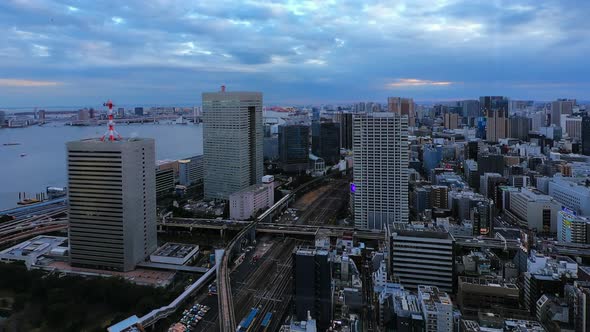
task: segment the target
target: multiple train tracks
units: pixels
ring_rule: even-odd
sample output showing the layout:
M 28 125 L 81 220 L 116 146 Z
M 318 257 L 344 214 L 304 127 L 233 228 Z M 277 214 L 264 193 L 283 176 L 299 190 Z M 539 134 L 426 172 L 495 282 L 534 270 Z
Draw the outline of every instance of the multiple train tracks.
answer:
M 252 331 L 262 331 L 264 330 L 273 331 L 277 330 L 281 323 L 281 319 L 288 308 L 290 297 L 291 288 L 292 254 L 294 248 L 298 245 L 299 241 L 289 238 L 287 238 L 282 241 L 274 244 L 275 248 L 257 269 L 250 279 L 248 283 L 241 288 L 237 295 L 238 298 L 235 304 L 237 314 L 241 317 L 245 317 L 248 313 L 248 309 L 253 308 L 258 311 L 251 322 L 247 322 L 247 326 L 239 325 L 243 330 Z M 269 321 L 264 319 L 269 316 Z
M 7 215 L 14 217 L 16 219 L 0 223 L 0 246 L 8 245 L 20 240 L 34 236 L 50 232 L 64 230 L 68 228 L 67 207 L 64 201 L 59 201 L 49 204 L 38 205 L 23 207 L 7 211 Z
M 276 211 L 283 210 L 293 199 L 297 198 L 306 193 L 312 188 L 326 180 L 332 180 L 330 176 L 322 178 L 318 178 L 300 186 L 291 193 L 284 197 L 248 226 L 244 227 L 228 245 L 224 254 L 217 275 L 218 291 L 219 325 L 220 331 L 235 332 L 237 327 L 235 317 L 235 313 L 228 265 L 231 254 L 235 249 L 237 244 L 241 242 L 245 235 L 254 230 L 259 222 L 265 222 L 268 218 L 273 216 Z M 322 195 L 322 201 L 317 204 L 330 204 L 328 200 L 338 189 L 337 185 L 328 189 L 327 195 Z M 311 219 L 311 211 L 304 219 Z M 321 214 L 318 218 L 324 218 L 326 213 L 319 213 Z M 285 276 L 290 280 L 290 273 L 284 273 Z M 313 222 L 320 222 L 317 218 L 313 218 Z M 256 314 L 258 318 L 265 316 Z M 252 324 L 257 324 L 255 320 Z M 289 248 L 292 251 L 294 247 Z M 337 183 L 340 181 L 333 181 Z M 289 272 L 291 268 L 289 265 Z

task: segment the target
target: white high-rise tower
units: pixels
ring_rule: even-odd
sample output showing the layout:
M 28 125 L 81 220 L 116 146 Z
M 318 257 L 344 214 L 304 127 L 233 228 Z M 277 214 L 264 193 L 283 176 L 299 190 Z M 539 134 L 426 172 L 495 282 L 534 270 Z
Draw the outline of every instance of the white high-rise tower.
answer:
M 374 113 L 355 116 L 354 121 L 353 145 L 354 157 L 354 207 L 355 227 L 367 229 L 383 229 L 388 224 L 403 222 L 408 222 L 408 162 L 409 154 L 407 140 L 408 117 L 393 113 Z

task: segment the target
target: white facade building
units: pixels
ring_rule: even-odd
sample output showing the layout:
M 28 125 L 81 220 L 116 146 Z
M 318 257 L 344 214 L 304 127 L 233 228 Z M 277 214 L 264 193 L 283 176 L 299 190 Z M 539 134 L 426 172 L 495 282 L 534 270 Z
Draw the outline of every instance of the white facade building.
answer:
M 562 123 L 562 128 L 564 128 L 564 132 L 566 133 L 568 137 L 573 138 L 581 139 L 582 117 L 570 116 L 566 116 L 568 117 L 562 117 L 561 121 Z
M 533 143 L 529 143 L 525 144 L 517 144 L 516 147 L 521 157 L 536 156 L 540 156 L 542 155 L 541 151 L 541 147 Z
M 230 209 L 230 218 L 236 220 L 245 220 L 250 218 L 260 211 L 273 205 L 274 203 L 274 182 L 266 183 L 253 185 L 230 195 L 229 199 Z
M 541 111 L 540 112 L 536 112 L 529 115 L 531 119 L 531 130 L 534 131 L 539 131 L 541 127 L 543 127 L 547 125 L 547 115 L 545 112 Z
M 199 250 L 199 246 L 191 244 L 171 243 L 165 243 L 162 247 L 158 248 L 155 252 L 150 255 L 150 261 L 156 263 L 170 264 L 179 265 L 184 265 L 192 259 L 198 254 Z
M 359 115 L 354 118 L 353 148 L 354 154 L 354 182 L 355 192 L 353 192 L 355 225 L 357 228 L 372 229 L 383 229 L 386 225 L 408 222 L 409 209 L 408 204 L 408 161 L 409 155 L 407 139 L 407 117 L 398 115 L 394 113 L 373 113 Z
M 560 204 L 550 196 L 544 194 L 538 190 L 533 188 L 523 188 L 518 192 L 510 192 L 510 209 L 505 211 L 507 215 L 519 223 L 523 227 L 530 229 L 534 229 L 540 232 L 557 232 L 557 213 L 560 209 Z
M 204 176 L 204 161 L 202 155 L 198 155 L 187 159 L 183 159 L 178 161 L 179 171 L 179 184 L 182 185 L 187 186 L 198 183 L 202 183 Z
M 568 208 L 572 210 L 577 214 L 585 216 L 590 216 L 590 187 L 585 185 L 585 179 L 568 178 L 564 177 L 556 176 L 549 181 L 549 195 L 553 197 L 557 201 Z
M 454 320 L 453 319 L 453 307 L 452 302 L 448 294 L 439 290 L 437 287 L 431 286 L 420 286 L 418 289 L 418 295 L 422 308 L 423 313 L 425 320 L 425 332 L 444 332 L 453 331 Z
M 557 240 L 561 242 L 586 244 L 589 243 L 590 220 L 586 217 L 578 216 L 563 210 L 558 212 L 557 223 Z

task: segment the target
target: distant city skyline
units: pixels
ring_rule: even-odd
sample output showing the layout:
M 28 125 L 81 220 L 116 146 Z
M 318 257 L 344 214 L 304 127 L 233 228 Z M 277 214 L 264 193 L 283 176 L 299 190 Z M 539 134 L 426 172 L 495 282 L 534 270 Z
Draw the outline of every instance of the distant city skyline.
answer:
M 35 109 L 40 110 L 45 110 L 49 112 L 68 111 L 74 112 L 84 108 L 93 108 L 97 110 L 102 110 L 106 112 L 106 108 L 99 102 L 94 104 L 68 105 L 47 105 L 25 106 L 4 106 L 0 105 L 0 110 L 10 113 L 33 112 Z M 300 107 L 302 108 L 316 106 L 342 106 L 340 107 L 352 106 L 357 103 L 369 102 L 378 103 L 387 108 L 387 99 L 383 100 L 374 100 L 368 99 L 366 100 L 346 101 L 332 102 L 328 101 L 324 102 L 313 103 L 293 102 L 294 103 L 265 101 L 263 107 Z M 200 99 L 195 103 L 161 103 L 163 104 L 154 103 L 148 104 L 139 102 L 137 103 L 115 104 L 117 108 L 121 107 L 132 112 L 134 107 L 142 107 L 146 108 L 155 107 L 177 107 L 184 108 L 201 107 L 202 103 Z M 414 99 L 415 104 L 419 106 L 430 106 L 458 102 L 468 100 L 478 100 L 479 96 L 475 97 L 455 98 L 434 100 L 436 99 Z M 521 98 L 512 98 L 508 96 L 510 100 L 531 100 L 538 104 L 550 104 L 561 97 L 550 100 L 541 100 Z M 590 104 L 590 99 L 586 100 L 573 97 L 576 101 L 578 105 L 585 105 Z M 209 90 L 214 90 L 214 86 Z
M 229 91 L 252 90 L 264 92 L 266 104 L 310 104 L 352 102 L 356 100 L 385 101 L 389 95 L 409 97 L 417 101 L 469 99 L 484 95 L 505 95 L 516 99 L 553 100 L 557 98 L 590 99 L 590 64 L 587 56 L 590 38 L 584 13 L 590 11 L 590 3 L 583 1 L 499 1 L 476 4 L 466 0 L 458 1 L 339 2 L 288 1 L 272 3 L 257 0 L 239 3 L 220 1 L 188 4 L 184 1 L 150 2 L 129 1 L 123 6 L 115 2 L 79 3 L 63 0 L 41 0 L 32 2 L 8 1 L 0 2 L 0 26 L 4 32 L 0 49 L 0 108 L 41 107 L 100 104 L 105 98 L 111 98 L 121 104 L 200 104 L 200 94 L 226 83 Z

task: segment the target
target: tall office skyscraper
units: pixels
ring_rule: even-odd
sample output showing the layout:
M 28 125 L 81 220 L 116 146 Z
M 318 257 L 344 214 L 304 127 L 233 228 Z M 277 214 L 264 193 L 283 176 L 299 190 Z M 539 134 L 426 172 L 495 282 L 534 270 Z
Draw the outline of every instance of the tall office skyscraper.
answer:
M 409 156 L 407 140 L 407 117 L 391 113 L 374 113 L 361 115 L 354 118 L 354 182 L 355 186 L 354 199 L 354 208 L 355 224 L 356 228 L 375 229 L 383 229 L 386 224 L 408 221 L 408 160 Z
M 205 168 L 204 189 L 206 199 L 220 199 L 227 200 L 231 194 L 260 182 L 263 175 L 263 132 L 262 109 L 262 92 L 226 92 L 224 86 L 220 92 L 208 93 L 203 93 L 202 97 L 203 109 L 203 139 Z
M 310 130 L 309 126 L 298 124 L 283 124 L 278 127 L 279 154 L 279 158 L 282 169 L 286 172 L 304 172 L 308 169 L 309 161 L 309 134 Z
M 404 116 L 404 115 L 408 116 L 408 125 L 412 127 L 415 126 L 415 105 L 412 98 L 388 97 L 388 111 L 391 112 L 396 113 L 399 115 Z
M 486 131 L 486 140 L 489 142 L 497 142 L 501 139 L 506 138 L 508 133 L 507 134 L 508 124 L 507 111 L 502 109 L 495 110 L 487 110 Z
M 590 156 L 590 116 L 587 115 L 582 118 L 581 130 L 582 152 L 583 155 Z
M 475 100 L 464 100 L 459 103 L 462 108 L 463 123 L 464 123 L 470 126 L 475 126 L 475 119 L 481 115 L 481 111 L 480 108 L 479 101 Z
M 443 117 L 444 124 L 444 128 L 449 129 L 455 129 L 459 128 L 459 118 L 458 114 L 454 113 L 445 113 Z
M 315 320 L 316 318 L 320 330 L 324 331 L 328 328 L 333 317 L 333 306 L 334 290 L 331 284 L 332 274 L 332 264 L 329 252 L 326 250 L 321 250 L 302 248 L 296 248 L 293 253 L 292 267 L 293 273 L 293 287 L 295 319 L 299 321 L 307 320 L 308 311 Z
M 140 139 L 136 138 L 110 141 L 103 141 L 96 139 L 68 142 L 67 147 L 68 159 L 69 227 L 70 259 L 72 266 L 79 266 L 122 271 L 130 271 L 156 249 L 155 143 L 153 139 Z
M 571 115 L 573 111 L 573 107 L 575 104 L 575 100 L 559 99 L 551 103 L 551 123 L 557 126 L 561 126 L 561 117 L 564 116 Z
M 340 158 L 340 129 L 338 123 L 328 122 L 324 122 L 314 121 L 312 124 L 312 153 L 321 158 L 328 164 L 335 164 L 339 162 Z
M 335 114 L 335 122 L 339 124 L 340 130 L 340 148 L 351 150 L 353 146 L 353 114 L 344 112 L 339 112 Z
M 526 117 L 520 116 L 514 116 L 509 118 L 508 125 L 507 136 L 511 138 L 518 139 L 525 141 L 529 140 L 528 139 L 528 135 L 531 129 L 531 119 Z
M 507 113 L 509 108 L 508 105 L 508 98 L 503 96 L 481 96 L 479 102 L 481 110 L 484 112 L 492 110 L 503 110 Z
M 576 116 L 563 116 L 561 119 L 562 126 L 562 131 L 569 137 L 576 140 L 581 140 L 582 117 Z

